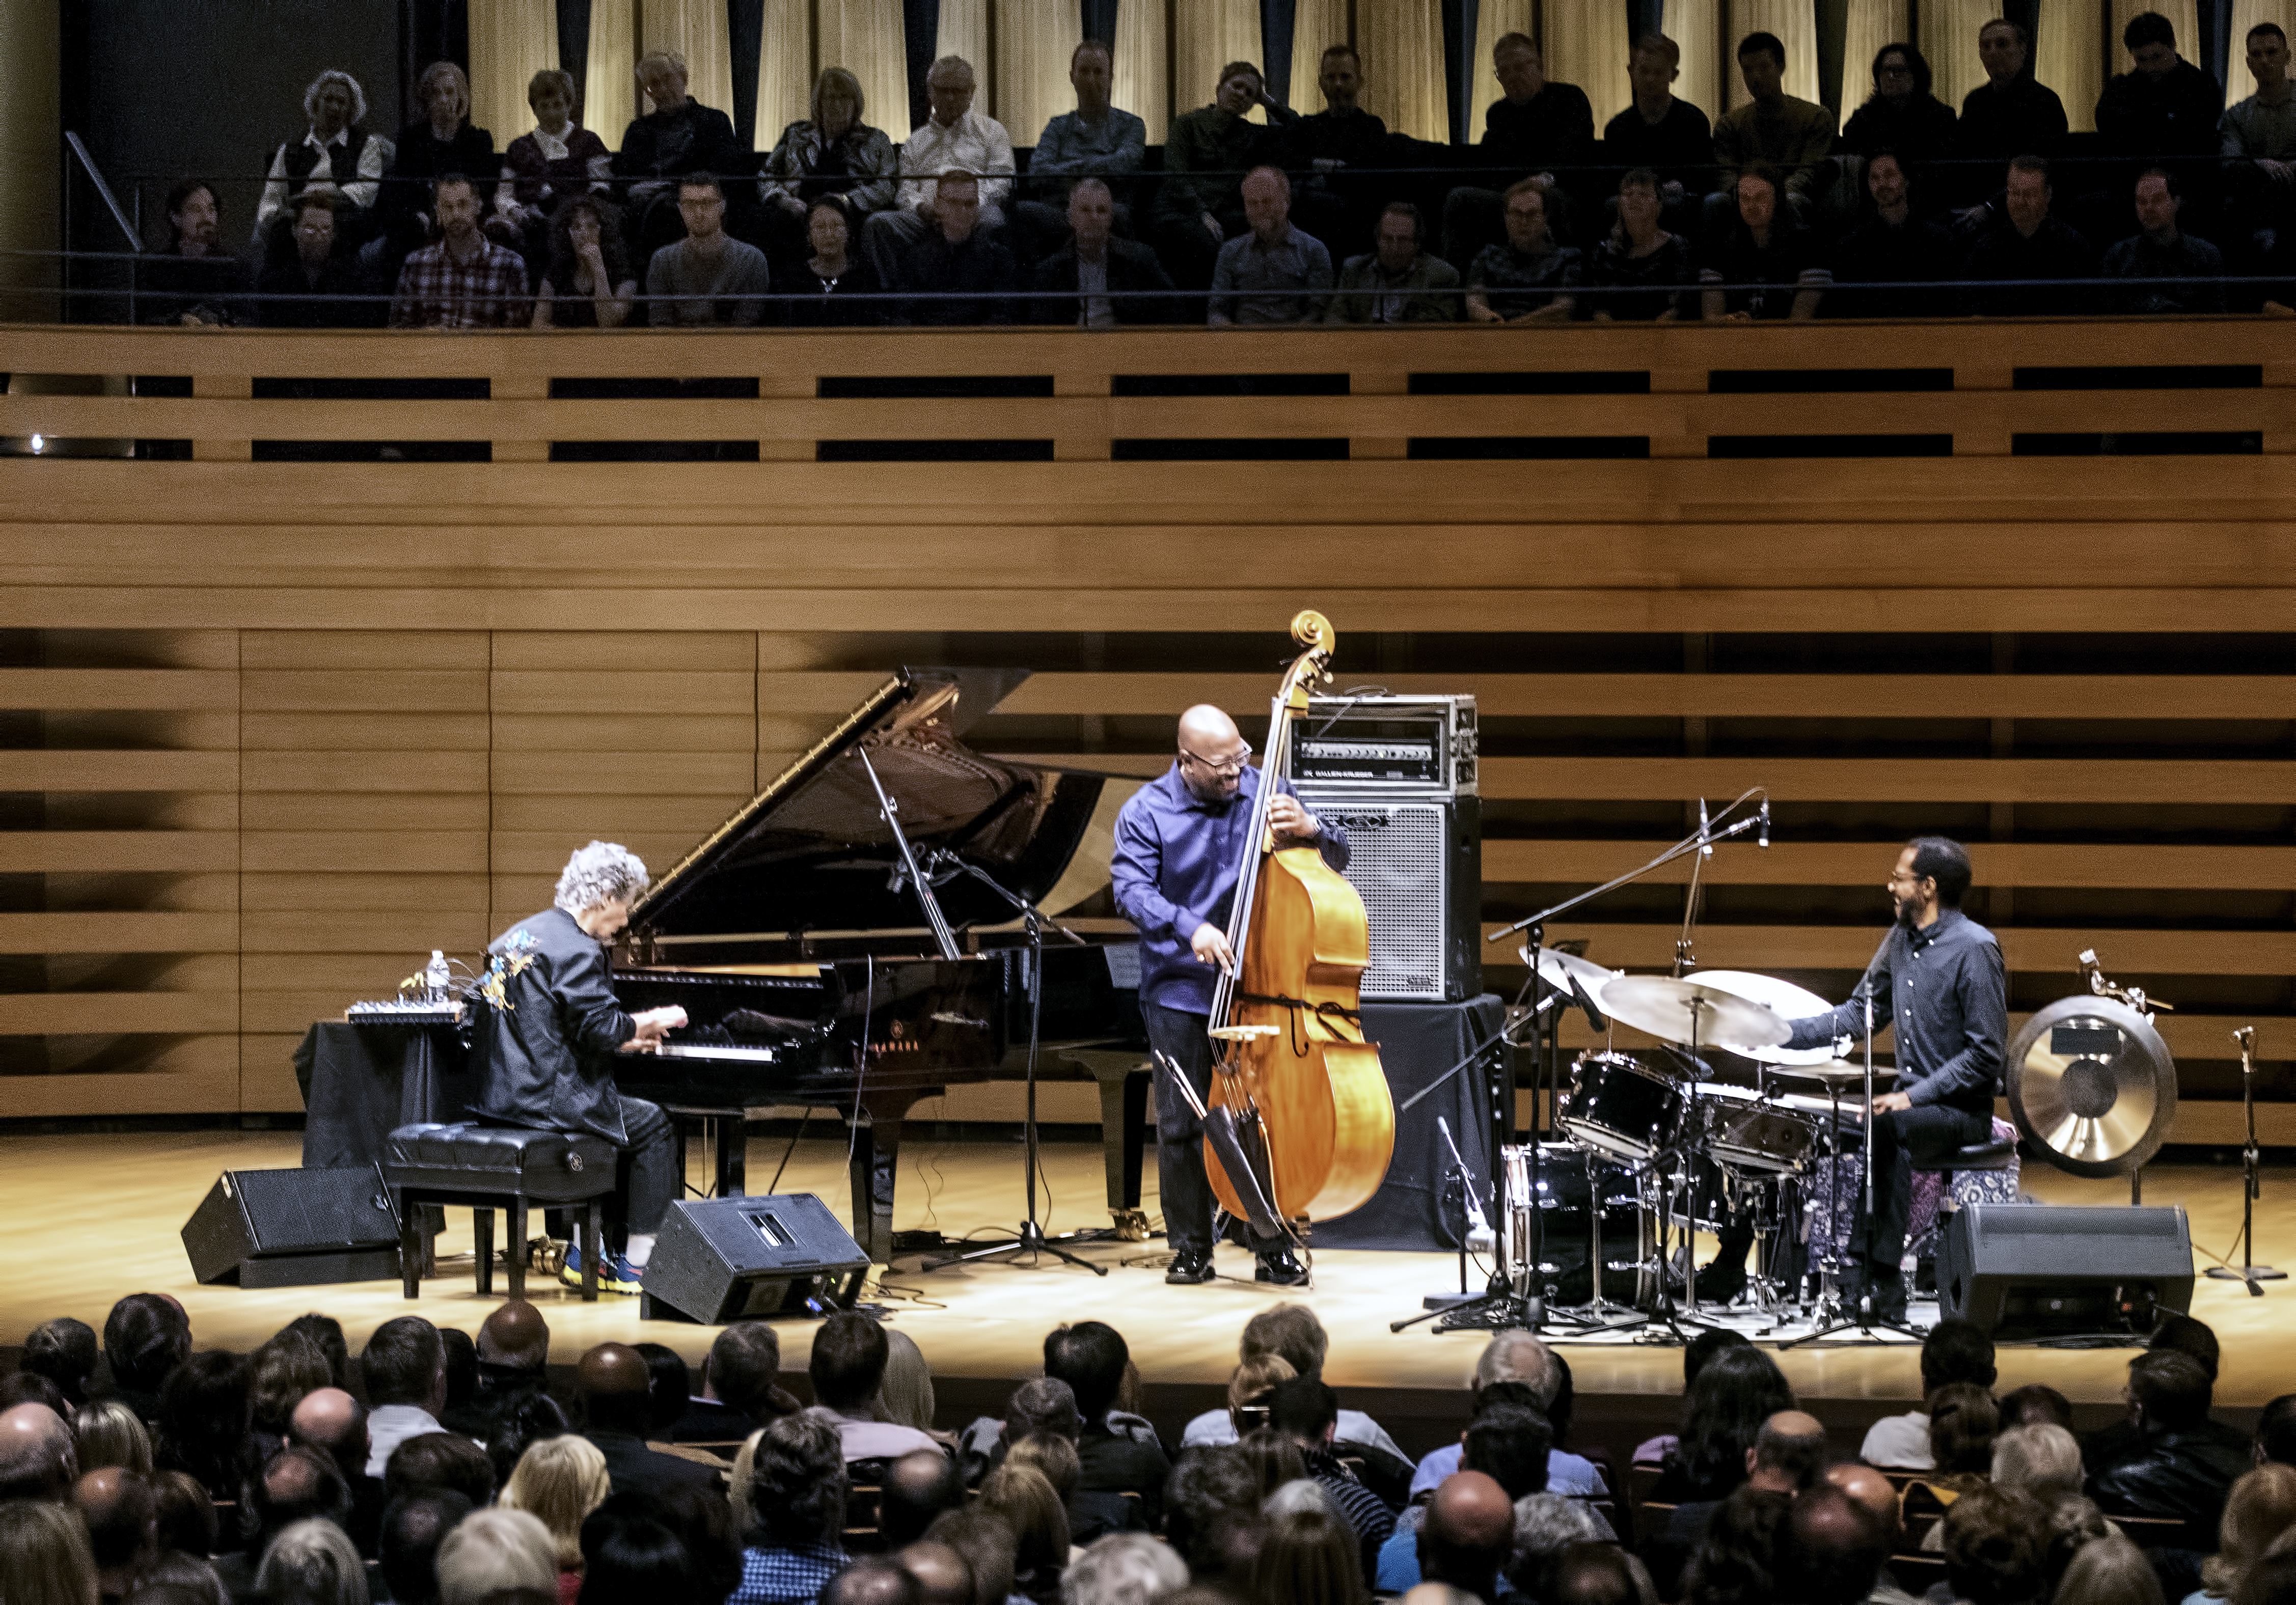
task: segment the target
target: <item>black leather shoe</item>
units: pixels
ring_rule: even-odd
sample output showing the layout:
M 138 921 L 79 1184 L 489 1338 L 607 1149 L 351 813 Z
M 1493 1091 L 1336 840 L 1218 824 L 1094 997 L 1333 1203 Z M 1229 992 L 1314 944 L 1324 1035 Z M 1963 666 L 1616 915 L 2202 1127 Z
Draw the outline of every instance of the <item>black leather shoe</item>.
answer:
M 1259 1255 L 1254 1279 L 1256 1282 L 1287 1287 L 1304 1285 L 1308 1279 L 1308 1273 L 1287 1248 Z
M 1210 1252 L 1199 1250 L 1182 1250 L 1176 1255 L 1167 1271 L 1165 1280 L 1168 1284 L 1196 1285 L 1207 1283 L 1214 1280 L 1216 1274 Z
M 1869 1309 L 1874 1319 L 1903 1325 L 1906 1320 L 1908 1297 L 1902 1273 L 1895 1270 L 1873 1269 L 1868 1272 L 1866 1281 L 1866 1290 L 1870 1299 Z
M 1726 1306 L 1734 1302 L 1744 1292 L 1747 1283 L 1743 1267 L 1721 1266 L 1710 1264 L 1697 1273 L 1695 1282 L 1696 1296 L 1701 1302 Z

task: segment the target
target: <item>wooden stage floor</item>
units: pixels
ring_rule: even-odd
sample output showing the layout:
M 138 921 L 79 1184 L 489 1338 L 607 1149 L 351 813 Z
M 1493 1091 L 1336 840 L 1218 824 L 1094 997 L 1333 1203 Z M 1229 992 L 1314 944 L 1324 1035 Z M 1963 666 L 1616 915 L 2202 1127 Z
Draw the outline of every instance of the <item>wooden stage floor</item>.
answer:
M 409 1311 L 473 1331 L 492 1304 L 474 1294 L 467 1261 L 425 1285 L 419 1303 L 405 1303 L 395 1282 L 247 1291 L 194 1283 L 177 1232 L 220 1170 L 297 1164 L 299 1134 L 203 1132 L 0 1137 L 0 1205 L 16 1267 L 0 1284 L 0 1344 L 14 1345 L 40 1320 L 70 1314 L 99 1327 L 111 1303 L 130 1290 L 166 1290 L 184 1302 L 201 1346 L 250 1348 L 300 1312 L 320 1308 L 343 1321 L 355 1351 L 375 1324 Z M 1161 1243 L 1088 1249 L 1111 1273 L 986 1266 L 929 1275 L 898 1270 L 871 1290 L 945 1379 L 1015 1379 L 1038 1365 L 1042 1336 L 1062 1320 L 1103 1318 L 1125 1332 L 1144 1376 L 1160 1384 L 1224 1385 L 1242 1322 L 1283 1293 L 1227 1279 L 1204 1288 L 1168 1288 L 1141 1259 Z M 1389 1322 L 1417 1311 L 1422 1294 L 1456 1287 L 1456 1259 L 1445 1256 L 1330 1251 L 1316 1257 L 1317 1287 L 1304 1293 L 1332 1334 L 1328 1377 L 1341 1388 L 1447 1391 L 1463 1387 L 1482 1341 L 1476 1334 L 1389 1333 Z M 1009 1226 L 1021 1214 L 1021 1149 L 1013 1141 L 906 1144 L 898 1224 L 960 1234 Z M 2238 1283 L 2199 1282 L 2193 1311 L 2217 1329 L 2225 1347 L 2218 1404 L 2251 1408 L 2296 1385 L 2285 1339 L 2296 1282 L 2277 1283 L 2254 1299 Z M 1799 1395 L 1866 1414 L 1919 1397 L 1915 1352 L 1910 1346 L 1814 1347 L 1778 1356 Z M 638 1321 L 636 1299 L 604 1298 L 592 1307 L 552 1282 L 536 1295 L 551 1322 L 558 1363 L 605 1339 L 661 1341 L 698 1360 L 711 1334 L 701 1328 Z M 1579 1395 L 1639 1396 L 1637 1414 L 1669 1414 L 1681 1384 L 1678 1350 L 1641 1344 L 1568 1347 Z M 2185 1205 L 2201 1265 L 2228 1247 L 2239 1224 L 2238 1170 L 2162 1167 L 2147 1174 L 2146 1201 Z M 2043 1380 L 2099 1406 L 2119 1398 L 2126 1351 L 2004 1349 L 2001 1386 Z M 1105 1224 L 1098 1147 L 1064 1142 L 1046 1148 L 1054 1231 Z M 2263 1262 L 2296 1268 L 2296 1216 L 2289 1176 L 2268 1174 L 2257 1227 Z M 817 1191 L 842 1211 L 843 1145 L 809 1140 L 792 1157 L 780 1190 Z M 2087 1183 L 2029 1167 L 2026 1187 L 2051 1203 L 2125 1200 L 2125 1183 Z M 754 1139 L 748 1174 L 762 1191 L 786 1144 Z M 783 1322 L 784 1365 L 802 1369 L 811 1326 Z M 468 1252 L 470 1216 L 455 1210 L 441 1253 Z M 1248 1279 L 1250 1262 L 1238 1250 L 1221 1249 L 1222 1270 Z

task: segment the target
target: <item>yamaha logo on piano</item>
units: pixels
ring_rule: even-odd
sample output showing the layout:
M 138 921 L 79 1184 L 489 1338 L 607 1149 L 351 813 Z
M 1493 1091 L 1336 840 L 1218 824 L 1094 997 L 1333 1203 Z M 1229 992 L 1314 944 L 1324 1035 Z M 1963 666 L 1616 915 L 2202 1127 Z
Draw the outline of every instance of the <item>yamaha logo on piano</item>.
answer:
M 870 1047 L 873 1053 L 912 1053 L 919 1051 L 921 1045 L 918 1041 L 908 1036 L 905 1022 L 897 1020 L 890 1024 L 889 1038 L 871 1043 Z

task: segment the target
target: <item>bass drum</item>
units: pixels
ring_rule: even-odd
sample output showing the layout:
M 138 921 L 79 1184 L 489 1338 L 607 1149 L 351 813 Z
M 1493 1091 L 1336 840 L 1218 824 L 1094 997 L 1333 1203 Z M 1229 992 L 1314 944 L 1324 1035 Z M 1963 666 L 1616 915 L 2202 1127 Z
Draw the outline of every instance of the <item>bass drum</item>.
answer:
M 1637 1162 L 1647 1159 L 1671 1142 L 1684 1116 L 1685 1093 L 1682 1084 L 1627 1054 L 1605 1052 L 1582 1054 L 1572 1067 L 1570 1081 L 1556 1106 L 1556 1125 L 1578 1144 L 1619 1159 Z
M 1619 1305 L 1641 1305 L 1649 1294 L 1656 1247 L 1653 1224 L 1640 1199 L 1635 1180 L 1602 1157 L 1571 1144 L 1540 1144 L 1538 1200 L 1544 1238 L 1540 1283 L 1552 1290 L 1551 1301 L 1569 1307 L 1592 1303 L 1594 1283 L 1588 1266 L 1593 1219 L 1590 1199 L 1599 1189 L 1604 1298 Z M 1512 1287 L 1520 1297 L 1532 1286 L 1533 1213 L 1529 1145 L 1511 1145 L 1501 1149 L 1504 1215 Z

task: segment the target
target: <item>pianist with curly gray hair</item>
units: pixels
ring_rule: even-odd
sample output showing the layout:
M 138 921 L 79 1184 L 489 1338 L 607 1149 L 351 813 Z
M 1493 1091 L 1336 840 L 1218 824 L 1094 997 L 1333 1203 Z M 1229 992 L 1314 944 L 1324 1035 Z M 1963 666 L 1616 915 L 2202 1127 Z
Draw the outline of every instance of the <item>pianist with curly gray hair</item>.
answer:
M 632 905 L 649 887 L 644 863 L 619 844 L 594 841 L 572 854 L 557 883 L 553 907 L 519 921 L 489 946 L 489 964 L 477 989 L 482 1003 L 476 1024 L 480 1090 L 475 1106 L 480 1114 L 506 1125 L 596 1134 L 622 1149 L 626 1162 L 618 1197 L 625 1242 L 619 1253 L 588 1242 L 570 1252 L 562 1280 L 580 1282 L 580 1253 L 598 1253 L 601 1285 L 617 1292 L 637 1293 L 660 1224 L 679 1191 L 671 1123 L 658 1105 L 621 1095 L 613 1077 L 618 1054 L 652 1049 L 668 1031 L 685 1023 L 685 1011 L 673 1007 L 630 1015 L 623 1011 L 611 987 L 608 946 L 627 923 Z

